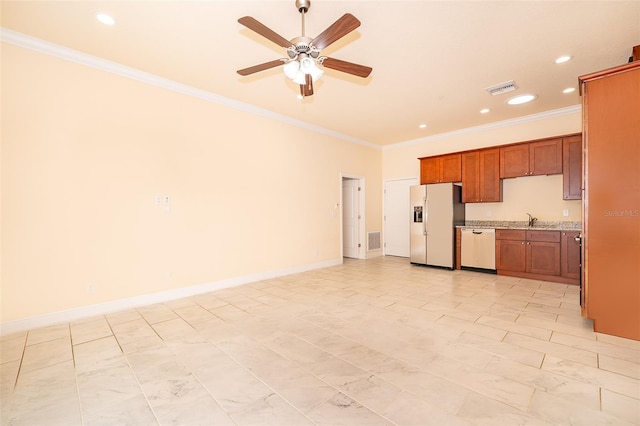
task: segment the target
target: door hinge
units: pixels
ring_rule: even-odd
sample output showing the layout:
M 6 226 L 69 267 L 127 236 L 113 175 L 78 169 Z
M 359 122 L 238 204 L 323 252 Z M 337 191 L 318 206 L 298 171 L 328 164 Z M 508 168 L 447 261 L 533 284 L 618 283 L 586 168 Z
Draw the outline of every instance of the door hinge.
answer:
M 361 187 L 358 187 L 358 191 L 361 191 Z
M 362 247 L 361 246 L 360 242 L 359 244 L 358 242 L 358 248 Z

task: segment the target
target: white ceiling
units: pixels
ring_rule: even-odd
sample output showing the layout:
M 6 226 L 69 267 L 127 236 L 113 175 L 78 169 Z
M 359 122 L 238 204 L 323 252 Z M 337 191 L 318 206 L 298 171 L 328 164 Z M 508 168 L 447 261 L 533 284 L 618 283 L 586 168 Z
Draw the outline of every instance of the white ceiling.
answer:
M 366 80 L 328 69 L 314 86 L 315 94 L 301 101 L 296 98 L 299 88 L 285 77 L 280 67 L 241 78 L 236 70 L 287 56 L 283 49 L 239 24 L 237 19 L 248 14 L 287 39 L 301 35 L 301 18 L 293 0 L 125 1 L 1 1 L 1 22 L 3 27 L 265 109 L 380 146 L 412 140 L 456 130 L 579 105 L 579 93 L 563 94 L 562 89 L 577 86 L 577 76 L 626 63 L 634 45 L 640 44 L 640 0 L 629 1 L 373 1 L 361 0 L 343 1 L 313 0 L 306 18 L 306 36 L 314 37 L 345 13 L 352 13 L 363 23 L 358 29 L 325 49 L 323 55 L 373 67 L 373 72 Z M 519 88 L 516 92 L 491 97 L 484 88 L 514 79 Z M 530 92 L 539 97 L 528 105 L 508 106 L 505 102 L 510 96 Z M 94 18 L 99 11 L 115 17 L 117 24 L 108 28 Z M 560 55 L 572 55 L 574 60 L 557 66 L 553 61 Z M 491 108 L 490 114 L 479 114 L 481 108 Z M 417 127 L 420 123 L 428 124 L 424 130 Z

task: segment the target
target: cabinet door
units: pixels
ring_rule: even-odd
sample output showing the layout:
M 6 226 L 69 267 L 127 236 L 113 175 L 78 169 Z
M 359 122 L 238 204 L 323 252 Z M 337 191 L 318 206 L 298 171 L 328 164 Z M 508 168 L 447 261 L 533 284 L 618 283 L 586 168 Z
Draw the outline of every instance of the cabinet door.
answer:
M 539 142 L 533 142 L 529 144 L 529 175 L 544 175 L 559 174 L 563 172 L 562 168 L 563 164 L 563 153 L 562 138 L 558 138 Z
M 479 155 L 478 151 L 473 151 L 462 154 L 462 201 L 465 203 L 479 202 L 480 199 L 479 194 Z
M 527 241 L 526 248 L 526 272 L 538 274 L 551 275 L 560 275 L 560 244 L 555 242 Z
M 502 202 L 502 183 L 500 179 L 500 149 L 489 149 L 479 151 L 479 192 L 480 202 Z
M 496 269 L 499 271 L 525 272 L 526 268 L 526 245 L 524 240 L 496 240 Z
M 509 178 L 529 175 L 529 144 L 525 143 L 509 146 L 504 148 L 500 148 L 500 178 Z
M 439 176 L 438 175 L 438 157 L 420 158 L 420 183 L 425 184 L 438 183 Z
M 459 182 L 462 180 L 461 173 L 461 154 L 453 154 L 440 157 L 440 163 L 439 176 L 441 182 Z
M 576 200 L 582 198 L 582 139 L 581 135 L 571 137 L 563 138 L 563 199 L 568 200 Z
M 580 235 L 580 231 L 563 231 L 561 237 L 561 252 L 560 256 L 561 260 L 561 276 L 568 278 L 576 279 L 580 279 L 580 242 L 576 240 Z

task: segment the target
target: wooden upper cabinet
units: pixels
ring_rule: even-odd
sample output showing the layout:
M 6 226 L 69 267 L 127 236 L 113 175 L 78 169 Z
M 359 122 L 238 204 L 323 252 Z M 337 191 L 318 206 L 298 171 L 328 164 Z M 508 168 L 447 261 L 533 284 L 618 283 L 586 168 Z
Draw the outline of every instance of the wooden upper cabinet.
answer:
M 479 184 L 480 198 L 480 202 L 502 202 L 502 182 L 499 175 L 500 160 L 499 149 L 487 149 L 479 151 L 479 170 L 480 180 Z
M 563 138 L 563 200 L 578 200 L 582 198 L 582 155 L 583 151 L 582 144 L 582 135 L 577 135 Z
M 529 152 L 530 174 L 533 175 L 544 175 L 561 174 L 563 170 L 563 138 L 558 138 L 536 142 L 529 143 Z
M 420 184 L 438 183 L 438 157 L 429 157 L 427 158 L 420 158 Z
M 479 202 L 480 198 L 479 193 L 479 151 L 473 151 L 464 153 L 463 152 L 461 161 L 462 165 L 462 203 Z
M 509 178 L 523 176 L 542 175 L 559 174 L 563 172 L 563 138 L 556 138 L 541 141 L 518 144 L 506 147 L 500 148 L 500 178 Z
M 427 184 L 447 182 L 459 182 L 462 180 L 461 173 L 461 154 L 450 154 L 441 156 L 421 158 L 420 161 L 420 180 L 421 184 Z
M 509 178 L 529 175 L 529 144 L 523 144 L 514 145 L 503 148 L 500 148 L 500 178 Z
M 462 154 L 462 202 L 502 202 L 502 184 L 499 173 L 500 167 L 500 156 L 499 149 L 487 149 L 476 151 L 466 152 Z

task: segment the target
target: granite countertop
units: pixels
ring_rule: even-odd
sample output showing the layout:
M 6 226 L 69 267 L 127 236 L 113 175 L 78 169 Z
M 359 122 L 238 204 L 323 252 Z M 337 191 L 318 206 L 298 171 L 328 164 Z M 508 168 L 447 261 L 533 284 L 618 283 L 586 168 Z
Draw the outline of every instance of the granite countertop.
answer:
M 480 229 L 480 228 L 503 229 L 534 230 L 581 231 L 581 221 L 536 221 L 533 227 L 528 227 L 528 221 L 477 221 L 467 220 L 464 225 L 459 225 L 455 228 L 468 229 Z

